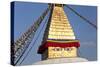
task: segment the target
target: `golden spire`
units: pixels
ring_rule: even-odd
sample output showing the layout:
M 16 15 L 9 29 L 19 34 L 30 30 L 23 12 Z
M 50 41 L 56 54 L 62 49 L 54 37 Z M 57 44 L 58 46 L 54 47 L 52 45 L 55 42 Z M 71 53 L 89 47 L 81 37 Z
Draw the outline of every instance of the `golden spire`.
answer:
M 59 4 L 55 4 L 54 7 L 52 16 L 50 24 L 49 32 L 48 37 L 48 39 L 75 39 L 74 33 L 72 28 L 65 13 L 62 6 L 64 5 Z

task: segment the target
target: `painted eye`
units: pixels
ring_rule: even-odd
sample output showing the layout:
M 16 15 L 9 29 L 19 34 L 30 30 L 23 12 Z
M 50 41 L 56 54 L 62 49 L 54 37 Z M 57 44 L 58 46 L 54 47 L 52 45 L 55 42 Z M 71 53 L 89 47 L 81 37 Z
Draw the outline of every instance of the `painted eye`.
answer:
M 73 49 L 71 48 L 66 48 L 63 50 L 70 51 Z
M 55 47 L 54 49 L 51 50 L 55 51 Z
M 60 51 L 60 49 L 58 48 L 55 49 L 58 51 Z
M 55 51 L 61 51 L 63 49 L 61 48 L 55 48 L 51 50 Z

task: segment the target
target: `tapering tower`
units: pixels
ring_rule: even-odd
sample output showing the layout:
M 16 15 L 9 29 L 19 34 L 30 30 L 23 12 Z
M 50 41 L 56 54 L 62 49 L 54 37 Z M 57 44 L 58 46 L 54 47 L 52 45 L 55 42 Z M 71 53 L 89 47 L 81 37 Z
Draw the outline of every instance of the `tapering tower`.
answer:
M 70 24 L 66 15 L 64 11 L 63 6 L 62 4 L 54 4 L 53 6 L 52 13 L 50 18 L 51 18 L 47 25 L 47 27 L 45 31 L 43 40 L 42 44 L 39 48 L 38 53 L 42 55 L 42 60 L 54 58 L 66 58 L 73 57 L 77 57 L 78 55 L 77 50 L 78 52 L 78 48 L 80 45 L 78 40 L 76 40 L 73 30 L 73 29 Z

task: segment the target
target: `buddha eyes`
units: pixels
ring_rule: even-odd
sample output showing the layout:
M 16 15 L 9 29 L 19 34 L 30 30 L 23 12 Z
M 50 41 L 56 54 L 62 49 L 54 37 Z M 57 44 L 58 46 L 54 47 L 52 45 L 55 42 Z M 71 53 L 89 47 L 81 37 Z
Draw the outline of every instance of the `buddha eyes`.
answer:
M 61 48 L 54 48 L 53 51 L 61 51 L 63 49 Z
M 73 48 L 64 48 L 64 50 L 69 51 L 73 50 L 71 49 Z
M 66 48 L 54 48 L 51 50 L 56 51 L 60 51 L 64 50 L 65 51 L 70 51 L 74 49 L 72 48 L 68 48 L 70 47 Z

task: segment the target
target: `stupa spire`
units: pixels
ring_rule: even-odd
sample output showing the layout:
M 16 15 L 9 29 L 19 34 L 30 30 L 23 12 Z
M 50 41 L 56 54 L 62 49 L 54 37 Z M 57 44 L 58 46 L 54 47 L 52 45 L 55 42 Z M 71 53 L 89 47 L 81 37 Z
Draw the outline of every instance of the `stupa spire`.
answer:
M 68 18 L 65 13 L 63 7 L 63 5 L 61 4 L 54 4 L 53 6 L 52 15 L 50 20 L 47 26 L 45 33 L 47 35 L 44 35 L 43 41 L 41 46 L 39 47 L 38 54 L 39 52 L 42 56 L 43 61 L 44 59 L 55 58 L 71 57 L 77 57 L 77 50 L 79 49 L 77 49 L 80 45 L 78 40 L 75 39 L 75 35 L 74 34 L 73 29 L 70 24 Z

